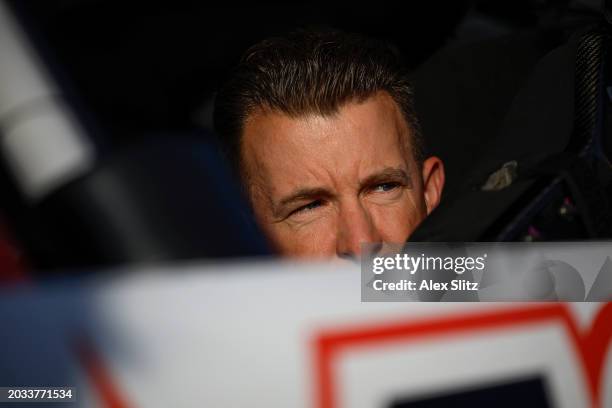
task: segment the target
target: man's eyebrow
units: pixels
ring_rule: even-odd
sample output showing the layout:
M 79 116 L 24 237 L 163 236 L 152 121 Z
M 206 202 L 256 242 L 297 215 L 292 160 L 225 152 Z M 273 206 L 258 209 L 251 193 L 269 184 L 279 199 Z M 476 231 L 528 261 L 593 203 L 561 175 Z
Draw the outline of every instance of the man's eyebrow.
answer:
M 289 194 L 278 201 L 278 203 L 273 205 L 273 212 L 278 215 L 281 211 L 283 207 L 287 206 L 289 204 L 300 201 L 305 201 L 310 199 L 319 198 L 324 198 L 329 197 L 332 195 L 327 189 L 321 188 L 299 188 Z
M 367 177 L 360 183 L 362 187 L 366 187 L 382 183 L 394 182 L 398 182 L 404 184 L 407 188 L 412 188 L 412 180 L 408 172 L 400 168 L 388 167 L 384 169 Z

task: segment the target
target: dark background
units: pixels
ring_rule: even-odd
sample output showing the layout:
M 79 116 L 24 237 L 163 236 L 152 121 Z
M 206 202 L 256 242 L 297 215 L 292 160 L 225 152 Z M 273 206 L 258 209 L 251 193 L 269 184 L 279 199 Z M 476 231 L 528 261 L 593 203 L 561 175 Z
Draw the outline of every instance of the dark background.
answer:
M 92 115 L 102 130 L 99 137 L 113 147 L 155 132 L 183 130 L 210 126 L 213 93 L 246 48 L 264 38 L 304 26 L 329 26 L 390 40 L 402 50 L 411 68 L 416 68 L 444 45 L 461 44 L 558 23 L 569 13 L 589 12 L 598 7 L 598 1 L 520 0 L 467 0 L 403 2 L 381 1 L 364 4 L 345 2 L 314 1 L 306 3 L 270 2 L 242 6 L 229 2 L 200 2 L 196 3 L 172 2 L 148 3 L 92 0 L 62 0 L 64 1 L 11 2 L 47 56 L 81 103 Z
M 366 4 L 325 1 L 303 3 L 273 2 L 245 5 L 228 2 L 127 2 L 94 0 L 8 1 L 74 110 L 96 146 L 97 160 L 92 171 L 58 188 L 34 204 L 23 200 L 4 164 L 0 163 L 0 267 L 4 259 L 24 259 L 35 269 L 60 268 L 198 257 L 241 256 L 267 252 L 242 199 L 226 190 L 235 186 L 222 162 L 213 158 L 212 148 L 199 145 L 216 139 L 211 131 L 214 94 L 248 47 L 263 39 L 302 27 L 333 27 L 390 41 L 401 50 L 413 76 L 417 108 L 429 153 L 440 156 L 446 167 L 446 184 L 442 204 L 455 205 L 448 197 L 471 190 L 470 171 L 477 164 L 475 186 L 502 163 L 531 154 L 551 154 L 565 149 L 564 138 L 571 133 L 574 60 L 551 61 L 535 82 L 539 86 L 520 93 L 538 65 L 556 47 L 562 46 L 575 31 L 601 19 L 599 0 L 463 0 L 392 2 L 384 0 Z M 481 239 L 491 223 L 506 219 L 499 214 L 523 192 L 518 189 L 510 199 L 503 194 L 492 195 L 499 206 L 481 200 L 460 212 L 438 217 L 440 230 L 460 235 L 436 237 L 443 241 L 472 241 Z M 129 237 L 112 230 L 109 218 L 131 221 Z M 150 245 L 137 254 L 129 250 L 133 243 Z M 137 210 L 127 217 L 122 202 Z M 423 234 L 435 237 L 436 226 Z M 449 228 L 449 220 L 460 225 Z M 472 213 L 474 222 L 464 216 Z

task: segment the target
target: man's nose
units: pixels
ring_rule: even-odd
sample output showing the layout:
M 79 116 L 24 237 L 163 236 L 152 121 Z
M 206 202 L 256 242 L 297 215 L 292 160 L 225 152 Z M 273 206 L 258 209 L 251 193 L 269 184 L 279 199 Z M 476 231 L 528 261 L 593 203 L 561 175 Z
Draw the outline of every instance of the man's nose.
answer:
M 382 242 L 381 236 L 368 210 L 360 203 L 352 203 L 354 204 L 344 206 L 339 213 L 339 217 L 336 248 L 337 254 L 340 258 L 359 260 L 362 254 L 362 243 L 372 244 L 371 251 L 378 252 Z

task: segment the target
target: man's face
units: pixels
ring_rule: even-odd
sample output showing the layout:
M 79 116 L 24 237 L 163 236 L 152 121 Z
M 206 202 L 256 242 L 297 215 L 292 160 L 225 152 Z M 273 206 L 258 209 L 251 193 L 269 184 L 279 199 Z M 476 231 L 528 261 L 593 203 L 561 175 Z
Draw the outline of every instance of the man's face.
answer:
M 257 221 L 274 246 L 282 255 L 316 257 L 358 257 L 361 251 L 361 243 L 403 243 L 422 220 L 438 204 L 444 181 L 443 167 L 439 159 L 432 157 L 425 161 L 421 171 L 414 159 L 411 148 L 411 133 L 401 112 L 392 98 L 385 93 L 380 93 L 360 103 L 354 102 L 343 105 L 335 115 L 323 116 L 314 113 L 294 118 L 278 112 L 262 111 L 250 115 L 245 124 L 242 141 L 242 155 L 244 176 Z

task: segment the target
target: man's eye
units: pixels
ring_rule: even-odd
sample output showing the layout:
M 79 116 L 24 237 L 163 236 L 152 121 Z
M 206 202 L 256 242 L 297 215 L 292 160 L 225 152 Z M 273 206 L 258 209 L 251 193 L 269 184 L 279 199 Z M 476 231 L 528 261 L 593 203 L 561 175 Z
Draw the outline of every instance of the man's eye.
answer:
M 378 192 L 388 192 L 393 190 L 399 187 L 399 183 L 391 182 L 389 183 L 383 183 L 379 184 L 374 187 L 373 191 Z
M 297 210 L 292 211 L 290 215 L 294 215 L 294 214 L 306 212 L 311 211 L 321 206 L 322 205 L 322 201 L 321 200 L 317 200 L 296 209 Z

